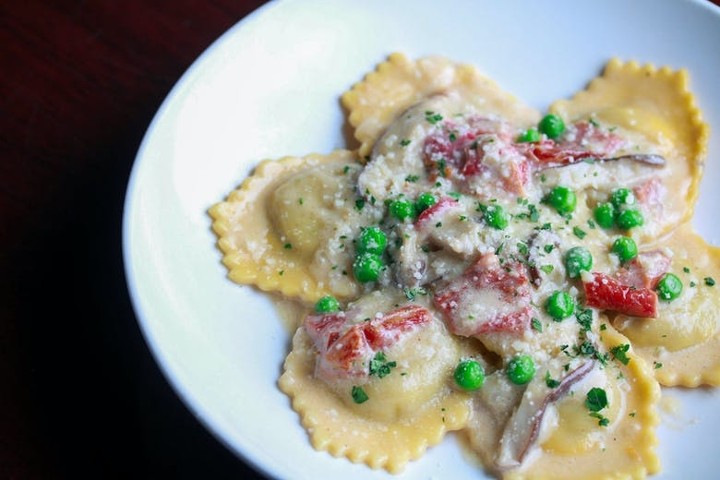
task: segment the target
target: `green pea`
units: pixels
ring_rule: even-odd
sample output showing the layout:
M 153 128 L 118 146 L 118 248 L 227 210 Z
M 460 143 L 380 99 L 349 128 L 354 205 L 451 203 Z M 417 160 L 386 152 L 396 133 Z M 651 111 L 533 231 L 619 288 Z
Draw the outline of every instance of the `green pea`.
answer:
M 575 278 L 579 277 L 582 271 L 588 271 L 592 268 L 593 262 L 593 258 L 589 250 L 583 247 L 578 246 L 570 249 L 566 253 L 564 261 L 567 273 L 570 278 Z
M 535 128 L 530 128 L 518 136 L 517 141 L 519 143 L 532 143 L 540 141 L 540 135 L 539 131 Z
M 554 208 L 561 214 L 566 214 L 571 213 L 575 210 L 577 203 L 577 198 L 575 193 L 569 188 L 562 186 L 555 186 L 549 193 L 546 198 L 546 202 Z
M 368 227 L 362 229 L 357 241 L 356 248 L 358 253 L 372 253 L 380 255 L 384 252 L 387 244 L 387 236 L 379 227 Z
M 575 309 L 575 301 L 569 294 L 563 291 L 554 291 L 547 300 L 545 306 L 546 312 L 556 321 L 560 321 L 572 315 Z
M 635 258 L 638 254 L 638 248 L 636 242 L 630 237 L 619 237 L 614 242 L 611 249 L 612 253 L 616 254 L 622 263 L 627 262 Z
M 369 252 L 358 254 L 353 263 L 353 271 L 356 279 L 359 281 L 364 283 L 374 281 L 378 279 L 380 271 L 384 265 L 382 259 L 379 255 Z
M 524 385 L 530 382 L 534 376 L 536 369 L 533 359 L 528 355 L 519 355 L 512 358 L 508 363 L 506 367 L 506 374 L 511 382 L 517 385 Z
M 457 366 L 454 372 L 454 378 L 457 385 L 464 390 L 469 391 L 477 390 L 483 386 L 485 379 L 485 373 L 481 364 L 475 360 L 470 359 L 461 361 Z
M 594 210 L 594 217 L 597 224 L 606 229 L 612 228 L 614 226 L 615 218 L 615 209 L 612 203 L 599 203 Z
M 549 139 L 554 139 L 558 138 L 565 130 L 565 126 L 564 122 L 561 117 L 555 114 L 548 114 L 542 118 L 538 126 L 540 132 L 545 134 Z
M 683 285 L 680 279 L 675 275 L 671 273 L 667 273 L 661 278 L 656 287 L 659 298 L 665 301 L 672 301 L 679 297 L 683 289 Z
M 430 193 L 426 192 L 421 194 L 420 194 L 416 200 L 415 205 L 415 209 L 418 214 L 437 203 L 436 197 Z
M 392 216 L 401 221 L 404 221 L 405 219 L 413 217 L 415 213 L 414 205 L 408 200 L 404 198 L 400 198 L 390 202 L 389 207 L 389 211 Z
M 619 209 L 624 205 L 632 205 L 636 203 L 635 195 L 634 195 L 633 191 L 627 188 L 619 188 L 611 193 L 610 200 L 615 207 Z
M 616 218 L 615 221 L 617 225 L 620 229 L 627 230 L 636 227 L 642 226 L 644 223 L 644 219 L 642 214 L 639 210 L 635 209 L 626 209 L 619 213 Z
M 340 305 L 338 301 L 335 297 L 331 296 L 324 296 L 316 302 L 315 307 L 315 311 L 318 313 L 331 313 L 339 311 Z
M 487 224 L 492 227 L 499 230 L 505 229 L 508 225 L 509 221 L 509 215 L 505 211 L 503 207 L 499 205 L 490 205 L 485 208 L 484 213 L 484 218 Z

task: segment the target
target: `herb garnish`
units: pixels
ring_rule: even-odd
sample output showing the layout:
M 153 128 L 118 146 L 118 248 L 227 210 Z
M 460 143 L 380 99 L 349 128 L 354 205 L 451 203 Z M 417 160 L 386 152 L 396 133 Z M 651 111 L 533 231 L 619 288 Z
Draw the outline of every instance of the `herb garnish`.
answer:
M 545 381 L 548 388 L 556 388 L 560 385 L 560 381 L 557 380 L 552 378 L 549 371 L 546 371 L 545 377 Z
M 627 365 L 631 359 L 627 355 L 628 349 L 629 351 L 630 345 L 628 344 L 622 344 L 611 348 L 610 350 L 615 359 L 619 360 L 623 365 Z
M 584 309 L 575 315 L 578 322 L 581 326 L 583 332 L 591 331 L 591 326 L 593 318 L 592 309 Z
M 604 389 L 597 387 L 592 387 L 588 392 L 586 396 L 585 405 L 590 411 L 597 412 L 607 407 L 608 403 L 607 399 L 607 395 Z
M 574 226 L 573 229 L 573 233 L 580 239 L 584 239 L 587 234 L 586 232 L 579 227 L 578 226 Z
M 543 329 L 542 324 L 538 318 L 534 317 L 531 320 L 531 327 L 535 330 L 542 333 Z
M 397 366 L 397 362 L 393 361 L 388 362 L 386 357 L 383 352 L 377 352 L 375 356 L 369 363 L 369 375 L 376 375 L 380 378 L 384 377 L 391 373 L 391 370 Z
M 439 122 L 443 120 L 443 118 L 441 114 L 433 112 L 434 111 L 426 111 L 425 114 L 426 120 L 430 123 L 434 125 Z
M 417 175 L 409 175 L 405 177 L 405 181 L 410 183 L 414 183 L 418 181 L 419 180 L 419 176 Z
M 353 386 L 351 391 L 351 395 L 355 403 L 361 404 L 368 400 L 369 398 L 365 391 L 364 391 L 362 387 L 358 386 Z

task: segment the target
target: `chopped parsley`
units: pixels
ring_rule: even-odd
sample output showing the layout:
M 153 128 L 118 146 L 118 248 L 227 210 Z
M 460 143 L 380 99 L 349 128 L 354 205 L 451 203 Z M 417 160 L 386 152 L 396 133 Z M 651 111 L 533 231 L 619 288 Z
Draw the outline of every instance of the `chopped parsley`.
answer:
M 549 265 L 543 265 L 539 267 L 541 271 L 547 274 L 549 274 L 553 272 L 554 271 L 554 267 L 555 266 L 547 264 Z
M 575 314 L 578 322 L 581 326 L 583 332 L 591 331 L 591 327 L 593 318 L 592 309 L 585 309 Z
M 579 227 L 578 226 L 574 226 L 573 228 L 573 232 L 575 236 L 576 236 L 580 239 L 584 239 L 587 234 L 586 232 Z
M 611 348 L 611 352 L 614 358 L 619 361 L 624 365 L 626 365 L 630 362 L 630 358 L 627 355 L 628 349 L 629 351 L 630 345 L 628 344 L 622 344 Z
M 607 395 L 604 389 L 597 387 L 592 387 L 588 392 L 586 396 L 585 405 L 591 412 L 598 412 L 608 406 Z
M 284 246 L 285 249 L 292 249 L 292 244 L 290 243 L 285 243 Z
M 542 332 L 543 330 L 542 324 L 538 318 L 534 317 L 531 320 L 531 328 L 539 332 Z
M 445 158 L 440 158 L 442 159 L 438 160 L 437 165 L 438 170 L 441 177 L 446 177 L 446 168 L 447 164 Z
M 516 218 L 521 219 L 528 220 L 534 223 L 538 221 L 540 216 L 539 212 L 537 208 L 534 204 L 528 204 L 526 199 L 524 204 L 527 204 L 528 212 L 526 213 L 524 212 L 516 215 Z M 520 197 L 518 200 L 520 204 Z
M 418 181 L 419 180 L 419 176 L 417 175 L 409 175 L 405 177 L 405 181 L 410 183 L 414 183 Z
M 539 219 L 539 212 L 534 204 L 530 204 L 529 203 L 528 208 L 530 215 L 529 219 L 533 222 L 537 222 Z
M 662 368 L 663 364 L 660 362 L 654 361 L 653 363 L 654 369 L 658 369 Z
M 690 273 L 690 269 L 686 266 L 684 267 L 683 268 L 683 272 L 686 273 Z
M 360 198 L 355 201 L 355 206 L 358 211 L 362 211 L 365 205 L 365 200 L 362 198 Z
M 522 242 L 518 242 L 517 244 L 517 248 L 519 252 L 523 255 L 527 255 L 529 250 L 527 244 L 526 244 Z
M 304 203 L 304 201 L 302 197 L 301 196 L 298 200 L 298 204 L 301 205 L 305 204 Z
M 356 404 L 361 404 L 367 401 L 369 398 L 365 391 L 364 391 L 362 387 L 358 386 L 353 386 L 351 391 L 351 395 L 353 400 Z
M 404 147 L 410 144 L 412 142 L 408 139 L 404 139 L 400 141 L 400 146 L 402 146 Z
M 548 388 L 556 388 L 560 385 L 560 381 L 557 380 L 552 378 L 549 371 L 546 371 L 545 378 L 545 382 Z
M 590 416 L 598 419 L 598 425 L 601 426 L 605 427 L 609 425 L 609 419 L 597 412 L 590 412 Z
M 428 294 L 426 290 L 425 289 L 421 287 L 413 288 L 409 288 L 405 287 L 403 291 L 407 299 L 411 301 L 415 300 L 416 296 L 419 295 L 426 295 Z
M 349 172 L 350 168 L 349 164 L 348 166 L 347 164 L 343 169 L 343 174 L 347 174 Z
M 576 353 L 584 356 L 597 356 L 599 353 L 593 344 L 590 340 L 586 340 L 580 344 L 576 349 Z
M 433 112 L 434 111 L 426 111 L 425 113 L 425 117 L 428 122 L 434 125 L 443 120 L 443 118 L 441 114 Z
M 554 247 L 554 245 L 552 244 L 546 244 L 544 247 L 544 251 L 549 254 L 550 253 L 553 251 Z
M 716 282 L 715 281 L 712 277 L 705 277 L 704 280 L 705 285 L 710 286 L 710 287 L 714 286 Z
M 377 375 L 380 379 L 390 374 L 392 369 L 396 367 L 397 363 L 394 361 L 390 361 L 388 362 L 386 357 L 383 352 L 377 352 L 375 356 L 369 363 L 369 375 Z

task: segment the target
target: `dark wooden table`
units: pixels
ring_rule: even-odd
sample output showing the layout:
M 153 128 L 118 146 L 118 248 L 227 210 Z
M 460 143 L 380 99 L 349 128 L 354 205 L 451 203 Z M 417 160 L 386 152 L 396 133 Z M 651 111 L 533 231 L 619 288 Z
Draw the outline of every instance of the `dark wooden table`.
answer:
M 93 0 L 15 0 L 0 2 L 0 284 L 0 478 L 261 478 L 203 428 L 177 397 L 154 362 L 137 325 L 126 288 L 121 255 L 121 214 L 128 175 L 143 135 L 164 97 L 193 60 L 228 28 L 264 2 L 259 0 Z
M 12 0 L 0 2 L 0 272 L 0 478 L 261 478 L 205 430 L 176 396 L 155 363 L 141 335 L 130 304 L 122 266 L 120 221 L 127 179 L 142 136 L 165 95 L 194 59 L 219 35 L 263 2 L 259 0 L 93 0 Z

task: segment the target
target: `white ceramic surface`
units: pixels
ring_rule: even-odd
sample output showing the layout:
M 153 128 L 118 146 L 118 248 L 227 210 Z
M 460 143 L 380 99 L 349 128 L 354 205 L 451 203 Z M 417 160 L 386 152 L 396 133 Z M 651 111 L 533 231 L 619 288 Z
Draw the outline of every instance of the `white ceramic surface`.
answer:
M 720 223 L 716 221 L 720 190 L 712 185 L 720 180 L 720 53 L 720 9 L 703 0 L 624 0 L 539 2 L 530 0 L 289 0 L 268 4 L 239 23 L 212 45 L 178 82 L 151 124 L 136 160 L 128 190 L 124 222 L 124 253 L 129 287 L 141 327 L 161 367 L 185 403 L 220 440 L 273 477 L 298 479 L 437 478 L 483 478 L 482 473 L 452 435 L 396 478 L 313 450 L 287 399 L 275 386 L 290 338 L 266 296 L 227 281 L 206 210 L 237 185 L 261 159 L 323 151 L 346 146 L 339 95 L 396 50 L 414 57 L 435 53 L 476 65 L 505 88 L 539 109 L 584 87 L 611 56 L 689 69 L 693 89 L 713 130 L 708 163 L 694 224 L 715 244 L 720 238 Z M 681 404 L 677 414 L 663 414 L 659 450 L 665 470 L 658 478 L 718 478 L 720 466 L 716 440 L 720 425 L 720 392 L 713 390 L 665 390 Z

